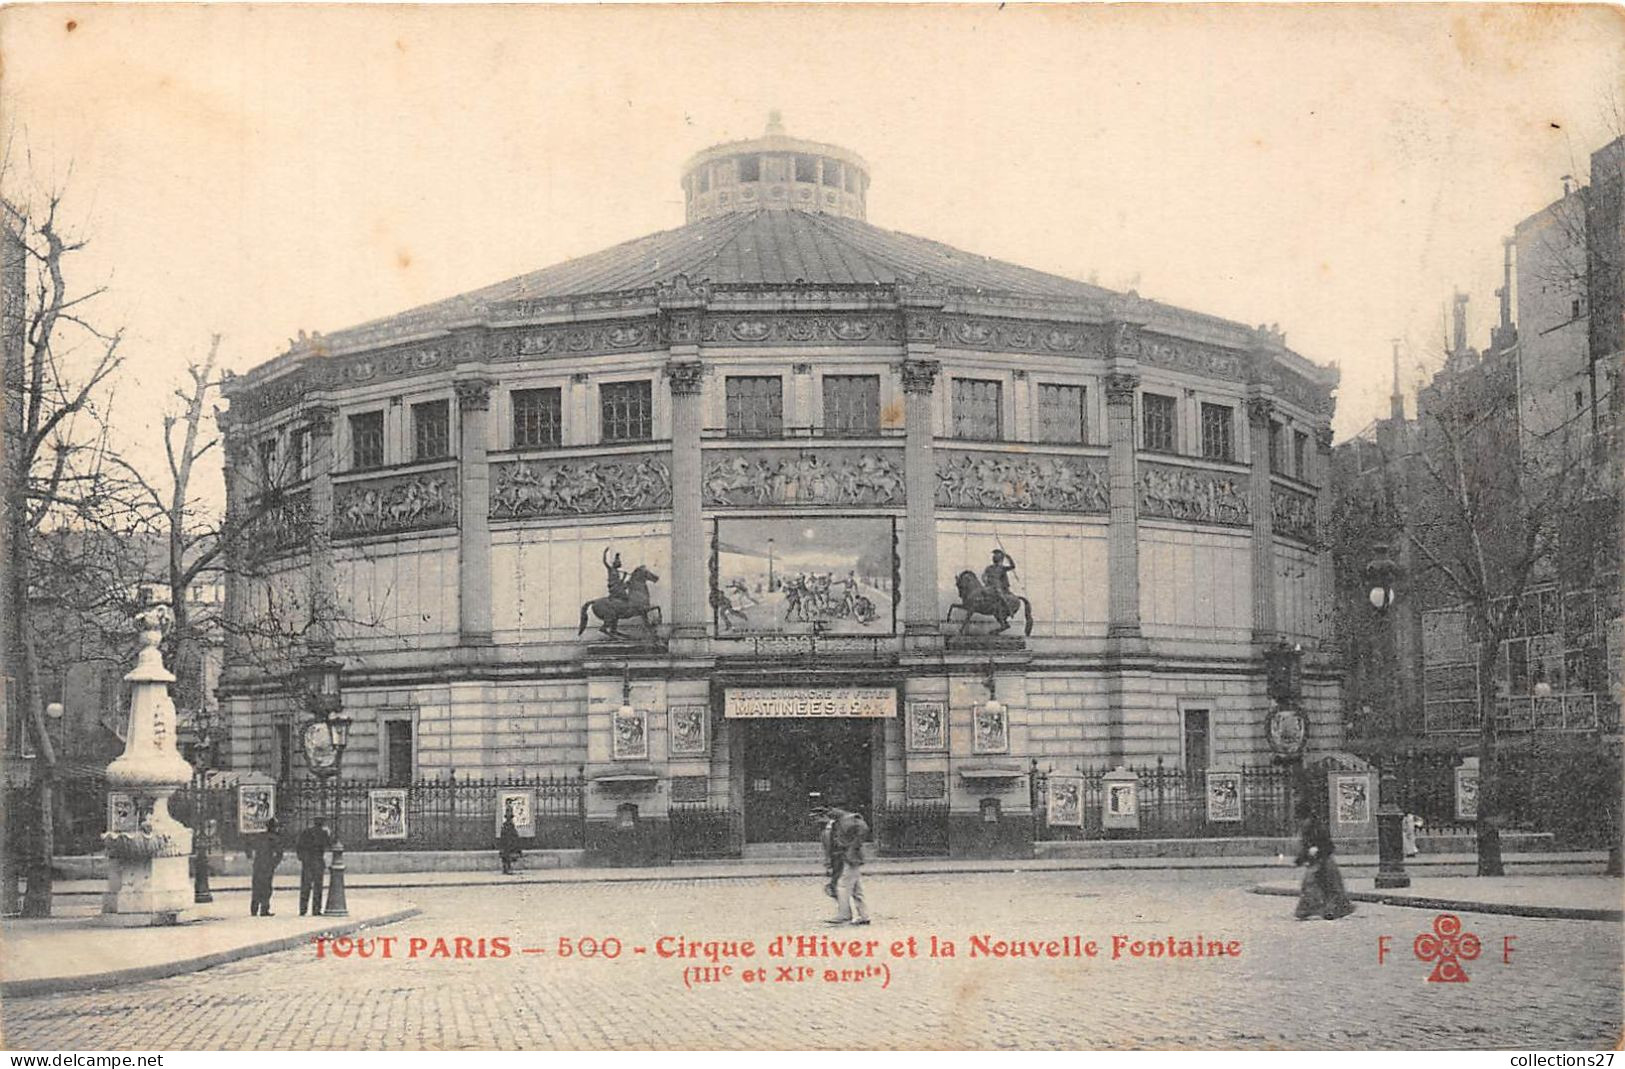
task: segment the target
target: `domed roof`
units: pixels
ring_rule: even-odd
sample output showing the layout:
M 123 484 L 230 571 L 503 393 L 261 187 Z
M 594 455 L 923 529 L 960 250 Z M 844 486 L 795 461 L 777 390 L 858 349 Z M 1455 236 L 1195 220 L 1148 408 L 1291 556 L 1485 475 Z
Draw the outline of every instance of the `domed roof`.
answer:
M 490 305 L 521 299 L 551 299 L 655 289 L 681 276 L 718 285 L 884 286 L 923 275 L 951 292 L 1071 300 L 1109 298 L 1110 292 L 1090 284 L 966 252 L 935 241 L 874 226 L 864 219 L 869 169 L 860 156 L 836 146 L 788 137 L 774 112 L 763 137 L 714 146 L 691 157 L 683 177 L 689 211 L 689 224 L 649 235 L 447 299 L 323 336 L 327 351 L 347 351 L 458 326 L 480 319 Z

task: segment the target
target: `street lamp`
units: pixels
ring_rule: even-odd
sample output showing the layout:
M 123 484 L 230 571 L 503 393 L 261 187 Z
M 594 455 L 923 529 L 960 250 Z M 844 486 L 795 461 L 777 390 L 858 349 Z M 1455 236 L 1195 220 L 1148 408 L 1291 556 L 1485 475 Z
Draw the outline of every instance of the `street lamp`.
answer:
M 193 813 L 194 849 L 194 903 L 211 903 L 213 899 L 208 862 L 208 853 L 214 837 L 215 821 L 206 817 L 205 773 L 209 762 L 212 724 L 204 718 L 204 710 L 194 712 L 195 737 L 190 749 L 190 761 L 194 770 Z
M 1375 881 L 1377 889 L 1405 888 L 1411 885 L 1404 866 L 1404 813 L 1398 802 L 1398 784 L 1391 754 L 1381 757 L 1377 819 L 1379 868 Z M 1401 569 L 1391 556 L 1388 545 L 1378 545 L 1374 550 L 1375 556 L 1365 569 L 1369 589 L 1368 598 L 1384 628 L 1391 658 L 1392 687 L 1386 723 L 1391 740 L 1397 740 L 1400 726 L 1399 657 L 1396 622 L 1388 610 L 1394 605 Z
M 343 714 L 340 673 L 343 666 L 330 658 L 315 658 L 304 666 L 307 697 L 314 720 L 306 729 L 306 754 L 313 771 L 332 791 L 332 809 L 333 840 L 330 845 L 332 856 L 326 900 L 321 911 L 326 915 L 347 916 L 344 852 L 339 829 L 340 797 L 338 779 L 344 751 L 348 744 L 351 718 Z

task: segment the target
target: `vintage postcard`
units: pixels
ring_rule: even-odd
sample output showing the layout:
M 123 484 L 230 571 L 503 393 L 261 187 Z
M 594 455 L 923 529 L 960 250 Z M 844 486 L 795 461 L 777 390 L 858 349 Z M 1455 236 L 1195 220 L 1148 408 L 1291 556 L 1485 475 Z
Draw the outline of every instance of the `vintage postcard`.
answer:
M 0 1027 L 10 1052 L 638 1050 L 1434 1050 L 1567 1052 L 1561 1065 L 1607 1065 L 1621 1037 L 1620 373 L 1625 344 L 1625 22 L 1606 5 L 62 5 L 0 9 L 4 448 L 0 602 L 4 775 Z

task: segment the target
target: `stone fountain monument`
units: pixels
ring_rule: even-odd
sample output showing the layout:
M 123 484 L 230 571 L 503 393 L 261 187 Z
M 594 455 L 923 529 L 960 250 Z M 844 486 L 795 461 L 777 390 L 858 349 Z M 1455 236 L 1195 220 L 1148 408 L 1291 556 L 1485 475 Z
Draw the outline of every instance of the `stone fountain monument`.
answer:
M 155 617 L 143 616 L 142 646 L 134 669 L 123 678 L 132 685 L 125 751 L 108 766 L 110 829 L 103 837 L 108 861 L 108 881 L 102 907 L 105 923 L 129 927 L 174 924 L 195 906 L 187 861 L 192 850 L 192 832 L 169 814 L 169 796 L 191 780 L 192 769 L 175 748 L 176 711 L 167 687 L 176 677 L 165 669 L 158 646 L 161 636 Z

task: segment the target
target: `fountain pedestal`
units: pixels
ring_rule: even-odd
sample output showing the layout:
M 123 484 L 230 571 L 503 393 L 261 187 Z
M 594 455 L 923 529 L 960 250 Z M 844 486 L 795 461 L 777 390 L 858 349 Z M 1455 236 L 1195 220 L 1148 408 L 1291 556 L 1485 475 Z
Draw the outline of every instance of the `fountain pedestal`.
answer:
M 174 924 L 187 919 L 194 907 L 192 882 L 187 868 L 192 848 L 192 832 L 169 814 L 169 796 L 191 780 L 192 769 L 175 748 L 175 709 L 167 687 L 176 678 L 164 668 L 158 646 L 161 635 L 156 629 L 142 632 L 142 646 L 135 668 L 123 678 L 132 684 L 125 752 L 107 767 L 108 790 L 124 794 L 131 800 L 135 827 L 113 828 L 102 837 L 108 858 L 108 879 L 102 903 L 104 923 L 126 927 Z

